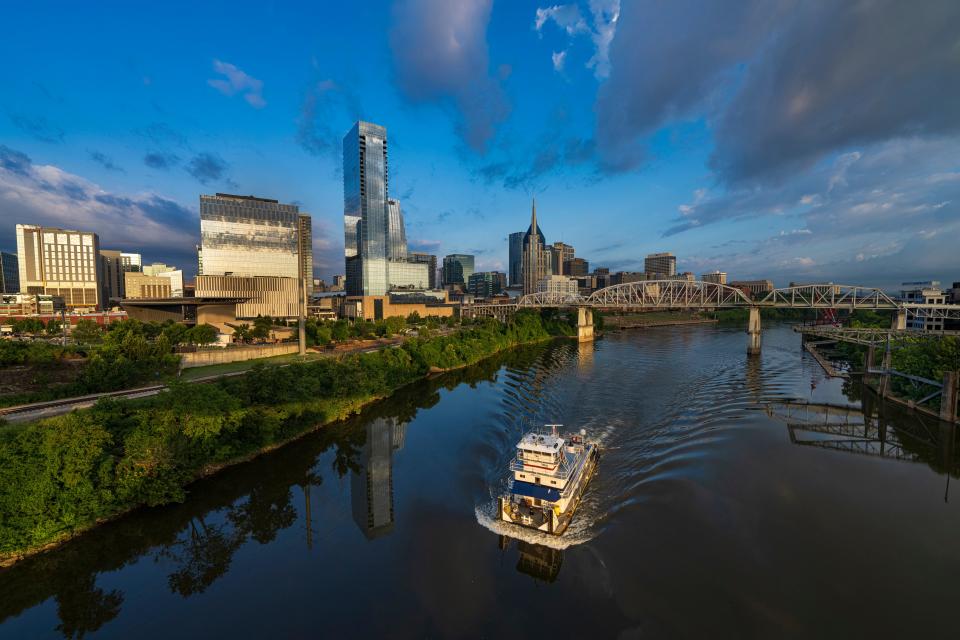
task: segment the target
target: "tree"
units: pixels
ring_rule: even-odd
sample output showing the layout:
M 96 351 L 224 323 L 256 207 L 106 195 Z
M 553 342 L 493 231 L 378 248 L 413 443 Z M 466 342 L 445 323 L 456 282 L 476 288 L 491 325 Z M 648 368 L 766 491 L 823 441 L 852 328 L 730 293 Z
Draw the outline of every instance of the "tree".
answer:
M 217 340 L 218 332 L 217 328 L 209 324 L 200 324 L 188 330 L 188 338 L 191 343 L 201 345 L 211 344 Z
M 171 345 L 177 345 L 187 341 L 187 336 L 189 329 L 186 325 L 178 323 L 173 323 L 163 328 L 161 335 L 166 337 L 169 341 Z
M 264 317 L 259 315 L 254 321 L 254 327 L 251 333 L 251 337 L 262 340 L 269 339 L 273 325 L 273 319 L 269 316 Z
M 233 338 L 242 343 L 246 343 L 250 341 L 252 332 L 249 324 L 245 323 L 237 325 L 229 325 L 234 329 Z
M 37 335 L 44 331 L 44 326 L 42 322 L 35 318 L 25 318 L 23 319 L 15 320 L 12 324 L 14 331 L 19 334 Z
M 56 336 L 61 334 L 63 329 L 63 325 L 60 320 L 55 319 L 51 319 L 46 323 L 45 333 L 49 336 Z
M 88 345 L 98 343 L 102 340 L 103 335 L 103 331 L 100 325 L 90 319 L 82 318 L 73 327 L 70 334 L 76 343 L 82 345 Z
M 336 321 L 333 325 L 331 333 L 332 333 L 332 339 L 337 342 L 344 342 L 349 338 L 350 332 L 350 328 L 346 320 L 341 319 Z

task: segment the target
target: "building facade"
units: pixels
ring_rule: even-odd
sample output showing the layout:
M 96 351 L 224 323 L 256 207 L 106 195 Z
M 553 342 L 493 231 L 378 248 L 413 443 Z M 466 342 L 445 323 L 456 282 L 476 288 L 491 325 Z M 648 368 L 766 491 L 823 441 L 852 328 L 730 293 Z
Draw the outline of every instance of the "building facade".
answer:
M 552 273 L 558 275 L 572 275 L 566 271 L 566 263 L 574 259 L 575 255 L 574 247 L 562 242 L 554 242 L 552 245 Z
M 746 280 L 742 281 L 734 281 L 729 283 L 729 286 L 740 289 L 750 297 L 756 299 L 764 296 L 770 293 L 774 288 L 773 282 L 769 280 Z
M 96 233 L 18 224 L 16 228 L 20 290 L 24 294 L 43 294 L 62 297 L 68 310 L 101 309 L 102 287 L 99 239 Z
M 671 252 L 663 252 L 647 255 L 644 262 L 644 270 L 650 279 L 665 279 L 670 277 L 676 275 L 676 258 Z
M 236 305 L 236 319 L 241 320 L 253 320 L 259 315 L 282 319 L 293 319 L 299 317 L 299 286 L 298 279 L 294 277 L 262 276 L 204 275 L 196 277 L 196 298 L 213 299 L 221 298 L 228 299 L 244 299 Z
M 559 295 L 577 295 L 579 292 L 579 284 L 577 279 L 568 276 L 558 275 L 549 275 L 540 280 L 537 288 L 537 292 Z
M 124 272 L 121 252 L 114 250 L 101 250 L 100 252 L 102 287 L 101 297 L 104 302 L 119 300 L 125 297 L 125 291 Z
M 727 273 L 720 271 L 712 271 L 714 272 L 706 273 L 701 275 L 701 281 L 711 283 L 726 285 L 727 283 Z
M 299 210 L 296 205 L 282 204 L 273 199 L 218 193 L 214 196 L 200 195 L 202 275 L 273 276 L 297 278 L 301 276 L 300 250 L 310 250 L 312 264 L 312 250 L 309 246 L 301 247 L 300 237 L 301 223 Z
M 437 256 L 431 254 L 416 252 L 410 252 L 408 256 L 409 261 L 428 265 L 429 287 L 431 289 L 438 289 L 437 266 Z
M 589 262 L 582 258 L 571 258 L 563 263 L 562 275 L 566 275 L 574 277 L 581 277 L 589 274 Z
M 468 281 L 467 292 L 477 297 L 488 298 L 500 294 L 506 287 L 506 275 L 502 272 L 493 271 L 491 272 L 475 272 L 469 277 Z
M 425 263 L 421 263 L 404 260 L 389 261 L 389 287 L 391 291 L 402 290 L 425 290 L 430 288 L 429 265 Z
M 947 293 L 941 289 L 939 281 L 921 281 L 919 282 L 903 282 L 900 297 L 903 302 L 919 304 L 947 304 Z M 944 320 L 940 318 L 908 317 L 906 328 L 921 331 L 944 331 Z
M 132 272 L 124 274 L 125 287 L 125 299 L 168 298 L 172 297 L 172 283 L 170 278 L 160 275 L 149 275 L 145 273 Z M 181 298 L 182 296 L 182 279 L 181 281 Z
M 0 252 L 0 294 L 15 294 L 20 292 L 18 259 L 17 255 L 6 252 Z
M 313 291 L 313 256 L 312 233 L 312 216 L 301 213 L 298 218 L 298 245 L 299 267 L 299 274 L 303 281 L 303 285 L 305 289 L 305 296 L 308 298 Z
M 532 202 L 531 223 L 523 239 L 522 267 L 523 293 L 527 294 L 537 292 L 539 284 L 551 272 L 550 263 L 552 257 L 546 250 L 545 240 L 537 222 L 535 201 Z
M 443 286 L 454 285 L 466 285 L 469 281 L 470 276 L 474 273 L 475 267 L 475 259 L 473 255 L 465 254 L 451 254 L 444 257 L 443 261 L 442 276 Z
M 510 233 L 508 241 L 508 278 L 510 286 L 520 286 L 523 284 L 522 275 L 523 240 L 526 232 L 520 231 L 521 232 Z
M 387 199 L 387 206 L 388 217 L 387 226 L 387 247 L 388 259 L 393 260 L 406 260 L 408 256 L 408 249 L 403 214 L 399 201 L 395 199 Z
M 359 120 L 343 139 L 344 207 L 346 284 L 347 295 L 384 295 L 388 289 L 388 244 L 387 239 L 388 219 L 387 202 L 388 186 L 387 133 L 385 127 Z

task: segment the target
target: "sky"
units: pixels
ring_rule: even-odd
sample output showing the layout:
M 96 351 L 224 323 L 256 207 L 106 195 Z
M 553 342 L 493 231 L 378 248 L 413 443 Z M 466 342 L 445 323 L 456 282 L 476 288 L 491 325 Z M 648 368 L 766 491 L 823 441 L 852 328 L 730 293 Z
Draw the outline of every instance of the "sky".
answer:
M 641 271 L 646 253 L 673 251 L 680 271 L 727 271 L 731 279 L 771 278 L 778 284 L 818 281 L 895 288 L 905 280 L 960 281 L 960 4 L 955 0 L 895 1 L 873 0 L 683 0 L 659 1 L 591 0 L 558 5 L 521 0 L 398 0 L 391 2 L 32 2 L 4 6 L 0 59 L 0 249 L 14 251 L 17 222 L 96 231 L 104 248 L 134 251 L 195 274 L 199 195 L 220 192 L 251 194 L 296 204 L 313 216 L 315 275 L 326 278 L 343 271 L 341 139 L 359 118 L 388 128 L 390 196 L 401 200 L 411 250 L 476 254 L 478 270 L 507 270 L 507 235 L 527 229 L 533 197 L 546 240 L 567 242 L 594 267 Z

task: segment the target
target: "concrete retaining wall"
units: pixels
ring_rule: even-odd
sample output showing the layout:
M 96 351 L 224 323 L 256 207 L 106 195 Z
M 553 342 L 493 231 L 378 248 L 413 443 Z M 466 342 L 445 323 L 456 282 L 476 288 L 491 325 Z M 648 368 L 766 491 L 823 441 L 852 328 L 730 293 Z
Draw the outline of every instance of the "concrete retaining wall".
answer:
M 234 362 L 289 354 L 298 352 L 298 344 L 294 342 L 277 344 L 206 350 L 182 354 L 181 368 L 187 368 Z

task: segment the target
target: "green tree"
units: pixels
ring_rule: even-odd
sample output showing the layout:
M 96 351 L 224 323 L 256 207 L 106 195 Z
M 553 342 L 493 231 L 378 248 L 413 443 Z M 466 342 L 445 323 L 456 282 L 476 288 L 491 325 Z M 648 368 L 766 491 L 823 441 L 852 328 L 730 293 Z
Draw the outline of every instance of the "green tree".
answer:
M 83 345 L 90 345 L 98 343 L 103 339 L 103 331 L 101 326 L 90 319 L 82 318 L 73 327 L 70 333 L 71 338 L 78 344 Z
M 246 343 L 250 341 L 251 337 L 251 329 L 249 323 L 244 323 L 237 325 L 230 325 L 234 330 L 233 337 L 241 343 Z
M 49 336 L 57 336 L 62 334 L 63 326 L 62 322 L 56 319 L 52 319 L 47 322 L 45 329 L 45 333 Z
M 208 324 L 200 324 L 188 330 L 188 338 L 191 343 L 201 345 L 205 345 L 210 344 L 216 341 L 219 332 L 215 326 Z
M 332 339 L 337 342 L 344 342 L 350 337 L 350 326 L 346 320 L 340 319 L 335 322 L 332 327 L 331 330 Z
M 258 315 L 253 324 L 253 329 L 251 332 L 251 337 L 261 340 L 265 340 L 270 337 L 273 324 L 273 319 L 269 316 L 262 316 Z

